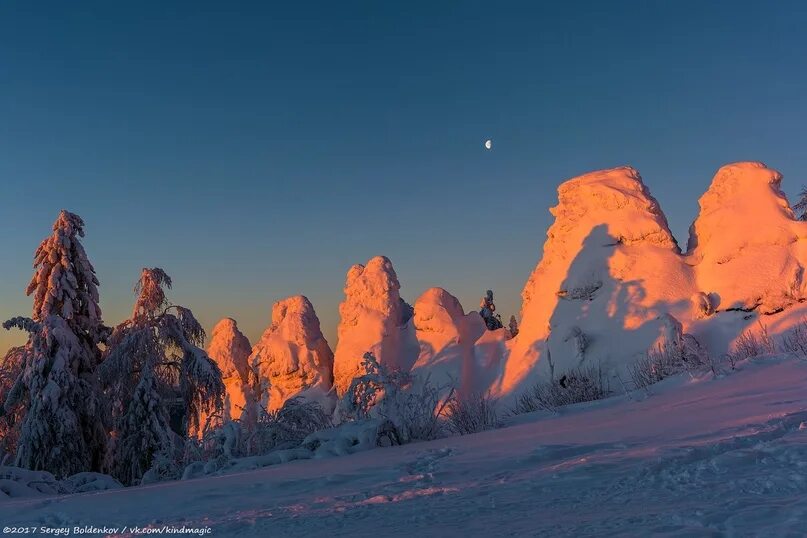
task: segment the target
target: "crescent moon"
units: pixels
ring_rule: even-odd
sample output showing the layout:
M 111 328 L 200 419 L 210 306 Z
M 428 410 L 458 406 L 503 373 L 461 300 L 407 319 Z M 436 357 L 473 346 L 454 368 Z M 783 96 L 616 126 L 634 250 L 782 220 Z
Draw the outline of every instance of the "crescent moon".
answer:
M 493 149 L 492 148 L 492 141 L 493 140 L 489 139 L 485 141 L 484 145 L 487 150 Z

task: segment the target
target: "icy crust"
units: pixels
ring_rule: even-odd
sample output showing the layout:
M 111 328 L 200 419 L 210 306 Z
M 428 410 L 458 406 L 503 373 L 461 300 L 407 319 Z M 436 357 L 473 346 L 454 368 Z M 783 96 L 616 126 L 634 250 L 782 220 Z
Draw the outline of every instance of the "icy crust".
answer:
M 365 265 L 357 264 L 348 270 L 344 291 L 345 297 L 339 308 L 338 342 L 334 357 L 334 384 L 339 395 L 343 394 L 354 377 L 360 373 L 362 357 L 368 352 L 372 353 L 381 364 L 404 370 L 410 369 L 418 354 L 411 320 L 406 320 L 406 310 L 400 296 L 400 285 L 391 261 L 382 255 L 370 259 Z
M 558 188 L 558 205 L 550 209 L 556 220 L 548 231 L 542 258 L 524 287 L 520 333 L 509 346 L 509 355 L 495 391 L 505 394 L 520 390 L 525 382 L 536 375 L 555 376 L 587 363 L 597 363 L 607 370 L 617 370 L 658 341 L 664 333 L 663 314 L 688 317 L 695 286 L 691 268 L 685 264 L 658 203 L 652 196 L 635 169 L 627 166 L 590 173 L 567 181 Z
M 272 309 L 272 322 L 253 349 L 248 361 L 258 371 L 263 393 L 259 398 L 268 411 L 279 410 L 288 399 L 299 396 L 321 403 L 327 409 L 333 409 L 333 400 L 329 395 L 333 381 L 332 373 L 334 358 L 330 346 L 322 334 L 319 321 L 312 304 L 305 296 L 297 295 L 275 302 Z
M 222 380 L 225 386 L 224 419 L 239 419 L 246 406 L 246 402 L 249 397 L 249 388 L 248 361 L 251 351 L 250 341 L 238 329 L 236 321 L 230 318 L 223 318 L 212 330 L 210 343 L 207 351 L 209 356 L 216 362 L 222 373 Z
M 478 382 L 477 370 L 474 363 L 474 344 L 485 331 L 485 326 L 478 312 L 465 313 L 458 299 L 442 288 L 435 287 L 427 290 L 416 300 L 414 307 L 414 324 L 420 350 L 412 371 L 422 379 L 426 377 L 445 394 L 453 388 L 460 391 L 476 386 Z
M 807 235 L 807 224 L 796 220 L 785 195 L 780 188 L 782 174 L 758 162 L 740 162 L 721 167 L 708 189 L 699 200 L 700 212 L 690 229 L 688 252 L 690 263 L 696 267 L 698 287 L 711 295 L 716 310 L 742 309 L 751 310 L 757 309 L 764 314 L 780 311 L 804 298 L 804 268 L 807 252 L 804 239 Z

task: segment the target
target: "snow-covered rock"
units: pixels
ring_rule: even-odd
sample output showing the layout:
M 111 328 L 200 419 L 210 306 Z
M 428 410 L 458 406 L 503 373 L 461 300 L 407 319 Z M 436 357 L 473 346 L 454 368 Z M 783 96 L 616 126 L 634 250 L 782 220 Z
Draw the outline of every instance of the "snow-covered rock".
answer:
M 251 346 L 247 337 L 241 333 L 237 326 L 236 321 L 230 318 L 224 318 L 216 324 L 211 333 L 211 340 L 207 350 L 208 354 L 219 366 L 226 391 L 224 409 L 224 419 L 239 419 L 245 407 L 249 394 L 248 358 L 251 352 Z
M 699 290 L 711 294 L 717 303 L 713 306 L 718 310 L 736 309 L 751 310 L 759 308 L 760 313 L 765 314 L 780 311 L 804 299 L 804 267 L 807 262 L 807 224 L 796 219 L 780 186 L 783 175 L 759 162 L 741 162 L 724 166 L 718 171 L 708 189 L 699 200 L 700 212 L 690 229 L 688 248 L 689 263 L 695 266 Z
M 435 287 L 427 290 L 416 300 L 414 307 L 414 323 L 419 349 L 418 358 L 413 367 L 413 373 L 422 379 L 428 377 L 435 386 L 443 388 L 444 392 L 453 388 L 459 391 L 467 390 L 474 391 L 476 384 L 476 367 L 474 361 L 474 344 L 485 331 L 485 327 L 481 317 L 476 311 L 465 314 L 459 301 L 444 289 Z
M 321 331 L 319 320 L 310 301 L 300 294 L 275 302 L 272 309 L 272 322 L 253 349 L 248 362 L 257 368 L 265 391 L 261 399 L 268 411 L 280 409 L 286 401 L 298 396 L 321 403 L 325 409 L 333 409 L 334 401 L 330 394 L 333 382 L 332 370 L 334 363 L 333 353 Z
M 604 370 L 618 370 L 652 345 L 666 330 L 661 315 L 689 318 L 694 308 L 691 298 L 695 292 L 693 271 L 685 262 L 657 201 L 653 198 L 636 170 L 628 166 L 589 173 L 567 181 L 558 188 L 559 204 L 550 210 L 556 219 L 548 231 L 542 258 L 524 287 L 520 331 L 516 338 L 507 344 L 510 353 L 494 391 L 503 394 L 519 391 L 526 381 L 537 376 L 557 376 L 568 370 L 588 364 L 600 364 Z
M 345 288 L 345 299 L 340 305 L 340 322 L 338 328 L 338 341 L 334 358 L 334 384 L 339 395 L 343 394 L 354 377 L 361 372 L 361 365 L 365 353 L 371 352 L 379 362 L 388 366 L 408 371 L 418 356 L 418 350 L 413 328 L 406 305 L 400 297 L 400 285 L 391 261 L 382 255 L 371 259 L 364 265 L 358 264 L 351 267 L 347 274 Z

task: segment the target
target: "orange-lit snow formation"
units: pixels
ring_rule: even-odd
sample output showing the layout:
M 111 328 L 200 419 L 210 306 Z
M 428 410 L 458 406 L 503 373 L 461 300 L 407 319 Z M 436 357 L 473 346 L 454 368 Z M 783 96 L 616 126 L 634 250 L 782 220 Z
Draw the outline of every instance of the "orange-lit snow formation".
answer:
M 632 359 L 652 346 L 664 332 L 663 313 L 686 318 L 691 307 L 689 299 L 695 290 L 692 270 L 684 261 L 658 202 L 653 198 L 636 170 L 628 166 L 589 173 L 567 181 L 558 188 L 559 202 L 551 211 L 556 220 L 548 230 L 542 258 L 524 288 L 520 332 L 511 344 L 502 377 L 495 389 L 502 394 L 511 392 L 536 376 L 555 375 L 586 364 L 599 364 L 606 370 Z
M 289 399 L 298 396 L 321 403 L 325 409 L 333 409 L 333 399 L 329 394 L 332 388 L 333 354 L 321 331 L 319 320 L 310 301 L 305 296 L 297 295 L 275 302 L 272 309 L 272 322 L 253 349 L 248 362 L 259 374 L 263 393 L 259 399 L 267 410 L 272 411 L 280 408 Z
M 476 384 L 477 370 L 474 359 L 474 344 L 486 330 L 481 317 L 475 312 L 465 314 L 459 301 L 444 289 L 435 287 L 427 290 L 414 303 L 414 324 L 420 349 L 417 361 L 413 367 L 413 372 L 429 376 L 431 382 L 445 390 L 452 387 L 473 389 Z
M 222 373 L 222 377 L 226 390 L 224 410 L 224 419 L 239 419 L 245 407 L 248 391 L 248 360 L 251 350 L 250 341 L 238 329 L 236 321 L 230 318 L 224 318 L 216 324 L 211 333 L 211 340 L 207 350 L 208 354 L 218 365 Z
M 760 163 L 746 162 L 722 166 L 700 201 L 700 212 L 691 228 L 687 252 L 682 253 L 658 203 L 633 167 L 621 167 L 588 173 L 560 184 L 557 205 L 550 210 L 556 219 L 548 231 L 541 259 L 524 285 L 519 334 L 511 339 L 508 329 L 485 330 L 478 313 L 465 314 L 458 300 L 443 288 L 429 288 L 416 300 L 413 319 L 400 295 L 400 283 L 390 260 L 380 255 L 348 270 L 333 364 L 333 384 L 340 395 L 359 372 L 363 353 L 372 352 L 380 362 L 429 378 L 434 384 L 467 393 L 489 391 L 497 397 L 515 396 L 539 378 L 558 377 L 577 367 L 598 366 L 615 384 L 626 377 L 626 369 L 650 349 L 663 345 L 680 346 L 688 333 L 711 355 L 724 355 L 744 331 L 759 331 L 765 325 L 772 335 L 780 334 L 807 316 L 804 300 L 804 267 L 807 263 L 807 224 L 796 219 L 780 187 L 782 175 Z M 291 390 L 279 387 L 272 409 L 311 383 L 305 382 Z M 320 367 L 318 374 L 323 381 L 328 373 Z M 315 337 L 321 338 L 317 321 Z M 286 334 L 279 341 L 294 340 Z
M 338 341 L 334 358 L 334 385 L 340 395 L 346 390 L 352 380 L 360 370 L 363 355 L 367 352 L 373 353 L 378 361 L 392 367 L 409 370 L 417 357 L 417 344 L 411 322 L 405 320 L 405 306 L 399 294 L 400 285 L 391 261 L 382 255 L 370 259 L 365 265 L 357 264 L 352 266 L 347 273 L 344 291 L 346 297 L 339 307 L 340 321 L 338 328 Z
M 803 297 L 804 281 L 804 267 L 807 257 L 807 224 L 796 220 L 784 194 L 780 189 L 781 174 L 761 163 L 746 162 L 724 166 L 718 172 L 708 190 L 699 200 L 700 213 L 691 228 L 688 249 L 690 263 L 697 267 L 698 286 L 703 290 L 712 292 L 713 308 L 724 310 L 731 308 L 758 309 L 762 315 L 780 311 L 797 302 Z

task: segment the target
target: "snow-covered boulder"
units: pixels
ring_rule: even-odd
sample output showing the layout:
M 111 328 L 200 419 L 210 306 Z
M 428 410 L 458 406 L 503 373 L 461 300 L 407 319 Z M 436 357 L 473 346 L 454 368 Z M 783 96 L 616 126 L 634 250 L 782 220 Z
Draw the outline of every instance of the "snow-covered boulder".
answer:
M 248 362 L 257 368 L 265 392 L 260 396 L 267 410 L 273 411 L 281 408 L 286 401 L 297 396 L 321 403 L 325 409 L 333 409 L 334 401 L 330 394 L 333 382 L 332 372 L 334 360 L 332 351 L 321 331 L 319 320 L 310 301 L 301 294 L 275 302 L 272 309 L 272 322 L 253 349 Z
M 690 299 L 695 293 L 694 277 L 670 231 L 665 217 L 636 170 L 629 166 L 593 172 L 567 181 L 558 188 L 559 204 L 551 209 L 555 221 L 548 231 L 542 258 L 524 287 L 520 332 L 508 345 L 507 360 L 501 376 L 494 388 L 501 395 L 523 390 L 526 382 L 538 376 L 559 376 L 565 371 L 589 364 L 600 364 L 604 371 L 618 371 L 655 343 L 666 329 L 660 316 L 667 313 L 688 319 L 695 307 Z
M 778 312 L 804 299 L 804 267 L 807 261 L 807 224 L 796 219 L 780 186 L 782 178 L 780 173 L 758 162 L 741 162 L 724 166 L 718 171 L 708 189 L 699 200 L 700 213 L 691 226 L 687 253 L 691 264 L 696 267 L 697 281 L 700 290 L 711 295 L 717 303 L 714 307 L 718 310 L 738 309 L 747 310 L 759 309 L 762 314 Z
M 248 375 L 248 361 L 251 351 L 251 346 L 247 337 L 241 333 L 237 326 L 236 321 L 230 318 L 224 318 L 216 324 L 211 333 L 211 340 L 207 350 L 208 354 L 218 365 L 222 373 L 222 379 L 226 388 L 224 411 L 224 419 L 239 419 L 244 409 L 249 396 Z
M 338 328 L 338 341 L 334 358 L 334 384 L 339 395 L 343 394 L 355 376 L 361 373 L 361 365 L 365 353 L 371 352 L 379 362 L 388 366 L 408 371 L 418 356 L 418 350 L 408 308 L 399 295 L 400 283 L 390 260 L 382 255 L 371 259 L 364 265 L 356 264 L 348 270 L 344 291 L 345 299 L 340 305 L 340 322 Z
M 476 368 L 474 362 L 474 344 L 485 331 L 485 327 L 481 317 L 476 311 L 465 314 L 459 301 L 444 289 L 435 287 L 425 291 L 415 302 L 413 319 L 419 348 L 419 355 L 413 367 L 413 373 L 422 379 L 429 378 L 434 385 L 448 391 L 453 387 L 460 392 L 464 390 L 475 391 Z

